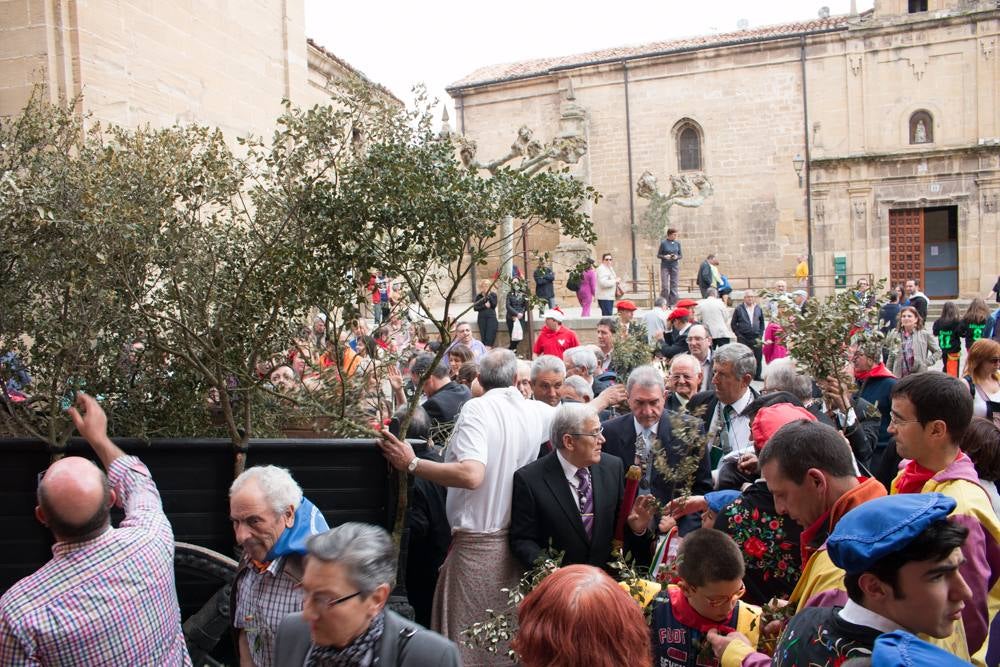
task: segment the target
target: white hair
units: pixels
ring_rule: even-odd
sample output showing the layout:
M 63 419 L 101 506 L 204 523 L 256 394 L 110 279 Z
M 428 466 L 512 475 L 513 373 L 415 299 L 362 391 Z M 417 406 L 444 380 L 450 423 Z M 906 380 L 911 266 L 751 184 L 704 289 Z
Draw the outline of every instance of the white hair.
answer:
M 283 514 L 289 506 L 296 510 L 301 503 L 303 495 L 301 488 L 287 469 L 271 465 L 253 466 L 246 470 L 233 481 L 229 491 L 230 498 L 243 489 L 248 482 L 252 481 L 256 483 L 269 507 L 277 514 Z
M 568 376 L 564 381 L 564 388 L 570 388 L 585 402 L 593 399 L 594 397 L 592 385 L 585 380 L 580 376 Z

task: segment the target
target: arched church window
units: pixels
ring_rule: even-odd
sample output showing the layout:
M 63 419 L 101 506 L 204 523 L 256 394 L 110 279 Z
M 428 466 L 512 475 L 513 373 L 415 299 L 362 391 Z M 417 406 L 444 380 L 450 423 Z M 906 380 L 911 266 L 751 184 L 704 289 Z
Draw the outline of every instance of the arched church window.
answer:
M 679 171 L 699 171 L 703 169 L 701 144 L 702 140 L 701 134 L 698 128 L 691 124 L 684 124 L 677 133 L 678 167 Z
M 921 110 L 911 114 L 909 125 L 909 143 L 914 144 L 933 143 L 933 119 L 929 112 Z

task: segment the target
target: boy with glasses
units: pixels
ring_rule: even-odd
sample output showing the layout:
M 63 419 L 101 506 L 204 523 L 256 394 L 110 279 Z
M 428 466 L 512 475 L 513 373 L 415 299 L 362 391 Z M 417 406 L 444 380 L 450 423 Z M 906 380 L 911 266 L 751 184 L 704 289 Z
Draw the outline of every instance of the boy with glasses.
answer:
M 743 556 L 735 542 L 726 534 L 710 528 L 701 528 L 688 534 L 681 545 L 677 558 L 678 583 L 669 585 L 654 601 L 651 621 L 655 664 L 665 667 L 686 667 L 712 663 L 711 646 L 705 639 L 712 629 L 724 635 L 735 630 L 756 646 L 760 628 L 760 608 L 740 601 L 746 590 L 743 584 L 744 566 Z

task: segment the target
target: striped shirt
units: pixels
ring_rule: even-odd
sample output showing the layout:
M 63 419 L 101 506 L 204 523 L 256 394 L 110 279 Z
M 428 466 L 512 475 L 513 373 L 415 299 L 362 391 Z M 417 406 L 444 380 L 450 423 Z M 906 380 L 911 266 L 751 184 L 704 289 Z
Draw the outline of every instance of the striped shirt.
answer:
M 285 566 L 287 558 L 283 557 L 270 562 L 267 568 L 260 572 L 252 565 L 246 566 L 234 585 L 237 586 L 234 627 L 245 632 L 251 656 L 256 667 L 270 667 L 273 662 L 274 645 L 279 625 L 286 615 L 302 611 L 303 595 L 297 578 L 293 577 Z
M 174 544 L 171 526 L 163 512 L 158 491 L 145 465 L 136 457 L 126 456 L 116 459 L 108 469 L 108 479 L 126 513 L 121 525 L 85 542 L 54 544 L 52 559 L 33 574 L 17 582 L 0 599 L 0 666 L 15 667 L 31 665 L 96 667 L 125 665 L 167 667 L 191 665 L 182 633 L 179 606 L 175 588 L 173 564 Z

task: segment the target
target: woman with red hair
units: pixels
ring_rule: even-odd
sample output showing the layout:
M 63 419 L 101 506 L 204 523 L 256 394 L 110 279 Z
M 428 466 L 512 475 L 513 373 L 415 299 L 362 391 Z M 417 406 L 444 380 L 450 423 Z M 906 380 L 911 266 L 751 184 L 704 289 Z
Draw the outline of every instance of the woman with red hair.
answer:
M 610 577 L 600 569 L 587 565 L 572 565 L 558 569 L 544 579 L 522 602 L 519 608 L 519 629 L 512 645 L 522 663 L 528 667 L 619 667 L 624 664 L 633 667 L 648 667 L 652 666 L 650 631 L 639 605 Z

